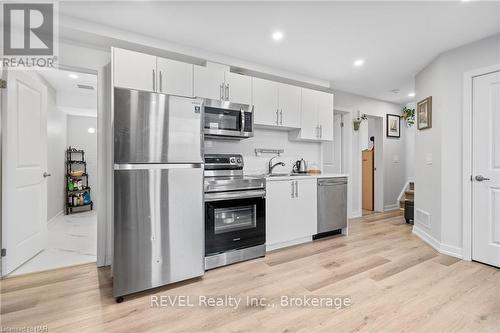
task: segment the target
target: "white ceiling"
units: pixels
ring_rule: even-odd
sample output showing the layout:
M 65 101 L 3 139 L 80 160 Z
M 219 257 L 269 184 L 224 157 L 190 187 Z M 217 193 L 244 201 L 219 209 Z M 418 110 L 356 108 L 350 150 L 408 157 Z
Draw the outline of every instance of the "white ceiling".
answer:
M 60 2 L 60 14 L 129 31 L 163 40 L 218 53 L 282 70 L 330 81 L 333 88 L 404 104 L 412 99 L 406 95 L 414 89 L 414 76 L 434 58 L 442 52 L 500 32 L 500 2 L 459 1 L 449 2 L 291 2 L 200 2 L 112 2 Z M 278 43 L 273 41 L 270 34 L 277 29 L 283 30 L 284 38 Z M 365 59 L 365 65 L 356 69 L 352 62 L 359 57 Z M 400 89 L 400 94 L 393 94 L 392 89 Z
M 42 70 L 37 72 L 53 87 L 56 93 L 56 105 L 64 112 L 71 115 L 92 116 L 97 116 L 97 76 L 92 74 L 68 71 L 64 70 L 55 69 L 53 70 Z M 77 84 L 91 86 L 95 89 L 92 90 L 79 88 Z M 76 74 L 77 78 L 69 77 Z

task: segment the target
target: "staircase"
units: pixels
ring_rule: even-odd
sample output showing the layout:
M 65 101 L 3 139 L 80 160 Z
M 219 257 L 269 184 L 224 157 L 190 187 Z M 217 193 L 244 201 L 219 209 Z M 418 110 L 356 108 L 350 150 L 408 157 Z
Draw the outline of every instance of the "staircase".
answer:
M 409 182 L 409 184 L 407 188 L 404 193 L 404 195 L 401 199 L 399 204 L 401 210 L 404 210 L 405 202 L 405 200 L 414 201 L 414 182 Z

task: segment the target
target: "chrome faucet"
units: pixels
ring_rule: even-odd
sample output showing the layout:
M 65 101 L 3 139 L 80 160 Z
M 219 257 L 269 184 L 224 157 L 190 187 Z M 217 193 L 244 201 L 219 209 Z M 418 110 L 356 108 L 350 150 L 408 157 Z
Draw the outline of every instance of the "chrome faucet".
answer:
M 278 155 L 273 157 L 269 160 L 268 167 L 268 174 L 272 174 L 273 169 L 278 165 L 285 166 L 285 163 L 283 162 L 278 162 L 273 165 L 272 163 L 273 159 L 279 156 L 280 155 Z

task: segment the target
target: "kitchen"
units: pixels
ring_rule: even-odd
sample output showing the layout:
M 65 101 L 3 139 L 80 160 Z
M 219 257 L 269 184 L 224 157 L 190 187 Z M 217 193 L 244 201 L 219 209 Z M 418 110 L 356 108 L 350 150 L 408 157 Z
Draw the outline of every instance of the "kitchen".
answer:
M 309 162 L 300 157 L 288 166 L 280 158 L 286 151 L 281 147 L 254 148 L 256 157 L 267 160 L 267 170 L 245 167 L 246 156 L 227 152 L 237 148 L 240 142 L 254 137 L 257 127 L 286 131 L 290 142 L 306 141 L 314 149 L 322 142 L 333 140 L 334 93 L 309 89 L 232 72 L 230 66 L 210 63 L 200 66 L 119 48 L 112 48 L 114 156 L 114 295 L 119 303 L 128 294 L 200 276 L 207 270 L 264 256 L 269 251 L 347 232 L 347 174 L 320 173 L 319 160 Z M 219 140 L 227 150 L 218 148 Z
M 497 208 L 498 171 L 488 169 L 497 139 L 500 26 L 500 2 L 458 1 L 441 2 L 373 1 L 279 2 L 63 1 L 54 3 L 54 51 L 66 86 L 76 87 L 87 74 L 93 77 L 92 124 L 80 121 L 69 132 L 80 140 L 71 145 L 54 134 L 69 133 L 54 123 L 38 126 L 66 101 L 79 102 L 26 79 L 31 70 L 1 69 L 2 214 L 1 330 L 65 332 L 294 332 L 303 331 L 354 332 L 490 332 L 498 328 L 498 269 Z M 32 259 L 55 247 L 60 252 L 83 245 L 82 234 L 70 231 L 63 247 L 44 235 L 46 199 L 65 205 L 64 196 L 44 190 L 51 179 L 60 193 L 72 188 L 53 166 L 65 167 L 61 157 L 70 146 L 85 151 L 85 163 L 95 163 L 96 170 L 91 171 L 92 209 L 92 261 L 71 263 L 56 257 L 46 269 L 11 275 L 27 257 Z M 69 216 L 80 225 L 87 223 L 84 212 Z M 93 137 L 92 159 L 82 144 Z M 25 242 L 28 235 L 35 235 L 40 242 Z M 24 3 L 24 10 L 41 5 Z

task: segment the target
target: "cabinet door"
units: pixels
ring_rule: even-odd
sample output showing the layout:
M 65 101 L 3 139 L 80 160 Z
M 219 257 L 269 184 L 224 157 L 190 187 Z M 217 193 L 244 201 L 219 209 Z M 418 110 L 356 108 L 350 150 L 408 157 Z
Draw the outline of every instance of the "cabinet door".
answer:
M 319 138 L 318 119 L 317 115 L 318 97 L 318 92 L 313 90 L 309 89 L 302 88 L 301 109 L 301 127 L 300 138 L 303 139 L 318 140 Z
M 262 125 L 279 126 L 278 94 L 278 84 L 275 82 L 258 78 L 253 78 L 253 101 L 255 118 L 254 123 Z
M 134 89 L 146 91 L 155 91 L 156 89 L 157 78 L 156 65 L 156 57 L 151 55 L 141 53 L 117 48 L 113 49 L 113 66 L 114 86 L 131 89 Z
M 300 128 L 300 119 L 301 97 L 301 88 L 295 86 L 278 83 L 279 98 L 280 120 L 280 125 L 288 127 Z
M 246 104 L 250 105 L 252 102 L 252 77 L 248 76 L 229 72 L 225 72 L 225 81 L 226 85 L 225 90 L 225 98 L 234 103 Z
M 223 92 L 224 78 L 224 71 L 218 69 L 200 66 L 194 66 L 194 95 L 197 97 L 213 99 L 217 100 L 222 99 Z
M 333 94 L 322 92 L 318 92 L 318 122 L 320 126 L 320 139 L 324 141 L 332 141 L 334 128 L 333 124 L 334 112 L 334 103 Z
M 157 57 L 158 83 L 158 87 L 157 91 L 162 93 L 188 97 L 193 97 L 193 65 L 186 63 L 163 58 Z
M 266 183 L 266 244 L 270 245 L 288 241 L 293 239 L 293 232 L 289 225 L 290 214 L 288 213 L 292 203 L 292 195 L 294 190 L 292 181 L 273 181 Z
M 296 180 L 296 195 L 293 200 L 292 209 L 292 218 L 290 222 L 294 227 L 293 228 L 295 233 L 294 238 L 296 239 L 311 236 L 317 233 L 317 179 L 302 179 L 300 180 Z

